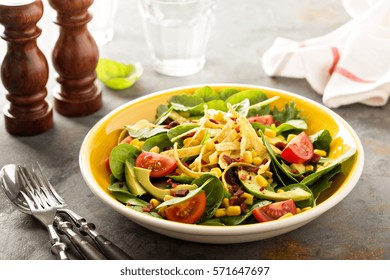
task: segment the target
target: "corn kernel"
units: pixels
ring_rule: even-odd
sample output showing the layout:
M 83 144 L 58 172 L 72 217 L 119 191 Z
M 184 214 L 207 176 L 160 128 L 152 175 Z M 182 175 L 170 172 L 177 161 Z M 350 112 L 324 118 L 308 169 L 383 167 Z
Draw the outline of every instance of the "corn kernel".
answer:
M 157 212 L 161 217 L 165 218 L 166 217 L 165 212 L 165 211 L 167 207 L 168 206 L 162 206 L 164 207 L 160 207 L 157 211 Z
M 268 178 L 272 178 L 273 174 L 271 171 L 267 170 L 263 173 L 264 178 L 265 177 Z
M 272 178 L 270 178 L 267 180 L 269 184 L 272 184 L 274 181 L 274 179 Z
M 141 141 L 137 139 L 133 139 L 130 143 L 132 145 L 136 147 L 141 150 L 141 149 L 143 145 L 144 141 Z
M 241 195 L 240 196 L 241 198 L 245 198 L 245 199 L 244 203 L 248 205 L 252 205 L 253 204 L 254 196 L 251 194 L 245 192 Z
M 158 153 L 160 152 L 160 148 L 158 146 L 155 146 L 149 150 L 151 151 L 149 152 Z
M 218 178 L 220 178 L 222 176 L 222 172 L 220 168 L 217 167 L 213 168 L 209 171 Z
M 150 201 L 150 203 L 154 205 L 154 207 L 157 207 L 160 203 L 160 201 L 156 200 L 158 199 L 152 198 Z
M 276 131 L 272 130 L 273 129 L 266 128 L 264 132 L 264 136 L 265 135 L 271 138 L 276 137 Z
M 320 155 L 318 156 L 326 157 L 327 155 L 326 151 L 318 149 L 314 149 L 313 153 L 314 151 L 314 154 Z
M 289 134 L 287 138 L 287 142 L 289 142 L 295 137 L 297 136 L 294 134 Z
M 312 165 L 306 165 L 305 168 L 306 173 L 308 171 L 314 171 L 314 166 Z
M 293 216 L 293 214 L 291 213 L 286 213 L 286 214 L 278 218 L 281 219 L 287 218 Z
M 230 206 L 229 201 L 229 199 L 228 198 L 224 198 L 222 203 L 225 208 L 229 207 Z
M 280 193 L 286 192 L 282 189 L 279 189 L 275 192 Z
M 253 161 L 252 154 L 250 151 L 245 151 L 243 154 L 243 158 L 245 163 L 252 164 Z
M 219 217 L 227 216 L 226 215 L 226 209 L 224 208 L 220 208 L 216 210 L 214 216 L 218 218 Z
M 299 208 L 296 208 L 296 212 L 297 214 L 302 212 L 303 211 Z
M 229 216 L 239 216 L 241 213 L 241 207 L 239 206 L 229 206 L 226 210 L 226 215 Z
M 252 158 L 256 157 L 257 156 L 258 156 L 257 152 L 255 150 L 251 150 Z
M 313 207 L 308 206 L 310 207 L 306 207 L 301 209 L 302 211 L 303 212 L 311 209 Z
M 169 195 L 165 195 L 163 199 L 165 201 L 167 201 L 173 198 L 173 196 Z
M 260 156 L 256 156 L 254 157 L 253 158 L 253 162 L 252 162 L 253 164 L 258 166 L 262 164 L 263 160 Z
M 257 175 L 256 178 L 256 182 L 262 187 L 266 187 L 268 185 L 268 181 L 261 175 Z

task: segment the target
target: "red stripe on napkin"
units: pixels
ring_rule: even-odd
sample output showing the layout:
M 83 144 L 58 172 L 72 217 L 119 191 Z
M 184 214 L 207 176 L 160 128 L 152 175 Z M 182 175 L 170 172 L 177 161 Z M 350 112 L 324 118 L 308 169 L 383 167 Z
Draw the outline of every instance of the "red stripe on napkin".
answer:
M 346 78 L 351 80 L 355 82 L 362 83 L 371 83 L 375 81 L 366 80 L 359 77 L 352 73 L 348 70 L 344 68 L 340 67 L 338 67 L 334 69 L 334 73 L 337 73 L 345 77 Z
M 329 75 L 332 75 L 335 70 L 337 65 L 340 58 L 340 54 L 338 48 L 336 47 L 331 47 L 331 49 L 333 56 L 333 61 L 331 67 L 329 69 Z

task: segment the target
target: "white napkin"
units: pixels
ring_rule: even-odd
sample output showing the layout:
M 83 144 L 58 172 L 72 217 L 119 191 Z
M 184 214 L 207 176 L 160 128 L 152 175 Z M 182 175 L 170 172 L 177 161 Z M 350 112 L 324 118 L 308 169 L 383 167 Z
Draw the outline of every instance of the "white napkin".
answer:
M 343 5 L 353 19 L 327 35 L 306 40 L 302 42 L 298 42 L 283 38 L 277 38 L 274 43 L 264 54 L 262 58 L 262 64 L 267 76 L 281 76 L 295 78 L 305 78 L 314 90 L 323 95 L 323 103 L 327 106 L 333 108 L 358 102 L 372 106 L 383 106 L 387 103 L 390 93 L 390 0 L 343 0 Z

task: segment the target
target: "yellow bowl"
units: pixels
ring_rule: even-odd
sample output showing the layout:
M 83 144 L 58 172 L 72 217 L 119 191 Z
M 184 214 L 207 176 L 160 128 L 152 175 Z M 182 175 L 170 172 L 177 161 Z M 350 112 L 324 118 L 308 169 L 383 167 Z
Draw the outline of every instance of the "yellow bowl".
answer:
M 152 217 L 128 208 L 114 198 L 107 190 L 109 183 L 109 175 L 106 170 L 104 162 L 111 150 L 115 146 L 120 133 L 124 126 L 142 119 L 146 119 L 152 121 L 155 117 L 157 105 L 166 104 L 171 96 L 179 94 L 191 93 L 204 85 L 197 85 L 177 88 L 160 91 L 129 102 L 114 110 L 103 118 L 89 131 L 84 140 L 80 150 L 79 161 L 81 172 L 88 186 L 96 196 L 115 210 L 134 222 L 149 229 L 159 233 L 185 240 L 207 243 L 236 243 L 254 241 L 268 238 L 288 232 L 308 223 L 333 207 L 348 195 L 355 186 L 361 175 L 364 162 L 364 154 L 362 145 L 355 132 L 346 121 L 329 109 L 311 100 L 290 92 L 259 86 L 240 84 L 212 84 L 211 87 L 217 90 L 222 88 L 253 89 L 263 90 L 269 98 L 276 95 L 280 97 L 274 104 L 279 107 L 291 101 L 295 102 L 302 116 L 306 117 L 309 129 L 309 134 L 324 128 L 328 129 L 334 139 L 329 156 L 336 158 L 351 149 L 356 149 L 356 154 L 343 164 L 343 176 L 339 176 L 330 189 L 321 195 L 318 205 L 312 209 L 285 219 L 264 223 L 235 226 L 210 226 L 182 224 Z

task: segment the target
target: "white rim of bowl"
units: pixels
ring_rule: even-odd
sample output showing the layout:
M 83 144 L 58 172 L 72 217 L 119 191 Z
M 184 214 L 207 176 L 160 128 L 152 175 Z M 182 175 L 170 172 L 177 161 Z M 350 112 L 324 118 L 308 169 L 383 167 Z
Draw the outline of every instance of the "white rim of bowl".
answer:
M 242 235 L 252 234 L 271 231 L 309 222 L 326 212 L 336 205 L 350 193 L 357 183 L 362 173 L 364 164 L 364 152 L 362 144 L 356 133 L 350 125 L 339 115 L 323 105 L 306 97 L 287 91 L 269 87 L 246 84 L 230 83 L 215 83 L 213 84 L 201 84 L 185 86 L 167 89 L 155 92 L 130 101 L 113 110 L 105 116 L 92 127 L 85 137 L 80 149 L 79 160 L 80 169 L 83 177 L 89 188 L 96 196 L 115 210 L 125 216 L 130 216 L 130 220 L 138 224 L 148 225 L 155 228 L 162 228 L 169 231 L 200 235 L 217 235 L 221 236 Z M 152 217 L 128 208 L 108 195 L 93 179 L 92 173 L 86 157 L 83 152 L 91 137 L 100 126 L 104 122 L 113 115 L 125 108 L 139 102 L 165 93 L 193 88 L 199 88 L 204 86 L 217 87 L 241 87 L 266 90 L 277 92 L 295 97 L 318 107 L 334 118 L 338 122 L 347 129 L 354 141 L 359 156 L 355 172 L 349 178 L 349 184 L 339 191 L 336 196 L 332 196 L 313 208 L 309 210 L 285 219 L 272 221 L 264 223 L 251 224 L 235 226 L 216 226 L 185 224 Z

